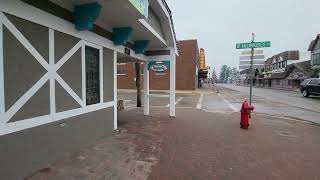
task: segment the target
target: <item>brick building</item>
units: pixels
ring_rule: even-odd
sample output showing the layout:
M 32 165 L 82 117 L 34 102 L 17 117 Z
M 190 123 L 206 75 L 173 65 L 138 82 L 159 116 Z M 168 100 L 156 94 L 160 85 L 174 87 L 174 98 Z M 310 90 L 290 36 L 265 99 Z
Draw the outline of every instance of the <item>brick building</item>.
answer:
M 197 40 L 185 40 L 177 42 L 179 52 L 179 56 L 177 56 L 176 65 L 176 90 L 195 90 L 197 87 L 198 80 L 199 50 Z M 135 82 L 135 72 L 134 63 L 118 63 L 118 89 L 136 89 Z M 150 71 L 150 89 L 155 90 L 168 90 L 170 86 L 169 80 L 170 76 L 169 69 L 165 72 L 160 74 L 152 71 Z M 141 70 L 143 75 L 143 64 L 141 64 Z M 143 83 L 143 80 L 140 81 Z

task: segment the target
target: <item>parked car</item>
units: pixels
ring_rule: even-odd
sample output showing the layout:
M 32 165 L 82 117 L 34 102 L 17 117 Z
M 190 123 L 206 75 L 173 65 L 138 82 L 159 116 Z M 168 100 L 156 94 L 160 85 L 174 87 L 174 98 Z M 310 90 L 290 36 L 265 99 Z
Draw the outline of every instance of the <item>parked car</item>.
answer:
M 316 95 L 320 96 L 320 79 L 318 78 L 310 78 L 312 79 L 307 79 L 303 81 L 300 87 L 300 91 L 304 97 L 309 97 L 311 95 Z

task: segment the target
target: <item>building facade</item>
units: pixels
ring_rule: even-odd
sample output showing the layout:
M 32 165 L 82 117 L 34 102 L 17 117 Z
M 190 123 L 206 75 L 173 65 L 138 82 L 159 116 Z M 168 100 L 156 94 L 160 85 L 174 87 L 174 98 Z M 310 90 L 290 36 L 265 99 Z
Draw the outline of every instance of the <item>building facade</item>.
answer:
M 291 51 L 286 51 L 281 53 L 280 53 L 269 58 L 265 61 L 265 66 L 263 74 L 262 72 L 263 77 L 263 81 L 259 81 L 259 85 L 267 87 L 282 88 L 289 89 L 296 88 L 300 87 L 300 83 L 306 78 L 311 77 L 310 72 L 311 68 L 310 65 L 311 53 L 307 52 Z
M 277 73 L 281 73 L 284 72 L 287 66 L 292 64 L 294 63 L 298 63 L 311 60 L 311 53 L 309 52 L 290 51 L 285 51 L 270 58 L 266 60 L 265 65 L 265 72 Z
M 268 84 L 268 86 L 276 88 L 293 89 L 295 89 L 300 88 L 300 84 L 306 79 L 310 78 L 311 77 L 313 72 L 310 65 L 311 61 L 304 61 L 302 62 L 294 63 L 286 66 L 284 71 L 280 73 L 276 73 L 272 74 L 270 78 L 266 79 L 270 84 Z
M 112 135 L 114 130 L 118 128 L 117 119 L 117 63 L 123 59 L 137 59 L 144 62 L 145 73 L 144 114 L 149 116 L 149 71 L 146 67 L 152 60 L 169 61 L 170 65 L 170 116 L 175 116 L 175 61 L 177 50 L 171 12 L 165 1 L 150 0 L 140 1 L 111 1 L 103 0 L 96 2 L 88 0 L 77 1 L 69 0 L 1 0 L 0 5 L 0 155 L 0 179 L 22 179 L 36 171 L 45 167 L 52 162 L 61 158 L 66 154 L 78 151 L 81 147 L 91 144 L 99 137 Z
M 182 41 L 178 41 L 177 44 L 179 52 L 179 56 L 176 57 L 177 61 L 176 62 L 176 90 L 194 90 L 197 88 L 198 84 L 199 57 L 199 50 L 197 40 L 184 40 Z M 118 85 L 119 89 L 136 89 L 136 74 L 135 70 L 134 63 L 118 63 Z M 160 73 L 150 71 L 150 89 L 155 90 L 168 90 L 170 87 L 169 78 L 170 70 Z M 144 66 L 142 62 L 141 67 Z M 142 70 L 142 76 L 144 73 Z M 143 83 L 143 79 L 141 82 Z
M 257 86 L 271 88 L 294 89 L 299 88 L 302 81 L 308 78 L 312 78 L 313 71 L 311 67 L 311 60 L 310 62 L 311 55 L 309 52 L 289 51 L 284 52 L 280 53 L 269 58 L 265 61 L 264 69 L 258 71 L 256 70 L 254 74 L 253 81 L 254 86 Z M 241 84 L 249 85 L 250 81 L 249 75 L 251 73 L 248 69 L 240 72 L 241 76 Z
M 311 65 L 312 67 L 315 71 L 313 76 L 316 77 L 320 77 L 320 44 L 319 37 L 320 39 L 320 35 L 319 33 L 316 37 L 316 39 L 311 42 L 309 46 L 308 51 L 311 51 Z

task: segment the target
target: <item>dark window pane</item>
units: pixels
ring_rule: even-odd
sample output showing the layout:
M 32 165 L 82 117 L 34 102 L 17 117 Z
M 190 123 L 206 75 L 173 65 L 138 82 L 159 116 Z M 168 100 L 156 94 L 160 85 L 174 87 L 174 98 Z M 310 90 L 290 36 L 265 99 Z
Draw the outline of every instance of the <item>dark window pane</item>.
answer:
M 99 50 L 91 47 L 86 46 L 85 51 L 86 71 L 86 104 L 89 105 L 96 104 L 100 102 L 100 82 L 99 63 Z
M 311 80 L 309 84 L 313 85 L 317 85 L 318 84 L 318 80 L 316 79 L 312 80 Z

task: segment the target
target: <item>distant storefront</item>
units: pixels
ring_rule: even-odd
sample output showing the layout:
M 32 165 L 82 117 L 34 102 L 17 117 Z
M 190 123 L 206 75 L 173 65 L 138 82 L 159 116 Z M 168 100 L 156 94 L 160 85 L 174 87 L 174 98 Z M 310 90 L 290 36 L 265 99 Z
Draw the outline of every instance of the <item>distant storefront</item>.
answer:
M 265 78 L 265 83 L 272 87 L 278 88 L 295 89 L 300 87 L 301 82 L 311 77 L 313 72 L 310 66 L 310 61 L 306 61 L 304 62 L 296 63 L 288 65 L 282 73 L 276 73 L 272 74 L 270 78 L 266 79 Z
M 199 57 L 199 50 L 197 40 L 184 40 L 182 41 L 178 41 L 177 44 L 179 52 L 179 56 L 177 56 L 176 65 L 176 90 L 194 90 L 197 88 L 198 84 Z M 118 89 L 136 89 L 136 74 L 135 70 L 134 63 L 118 63 Z M 155 90 L 168 90 L 170 87 L 170 80 L 169 82 L 170 74 L 170 68 L 169 68 L 163 72 L 157 72 L 150 70 L 149 74 L 150 82 L 150 89 Z M 143 65 L 141 62 L 141 74 L 143 74 Z M 143 78 L 141 82 L 143 85 Z

